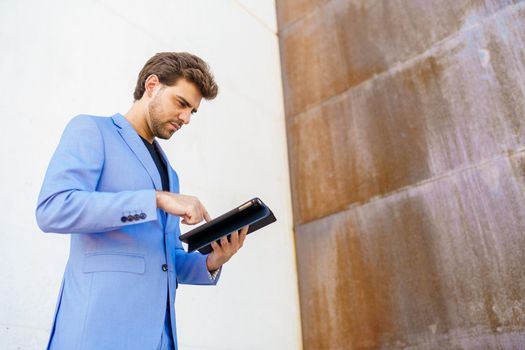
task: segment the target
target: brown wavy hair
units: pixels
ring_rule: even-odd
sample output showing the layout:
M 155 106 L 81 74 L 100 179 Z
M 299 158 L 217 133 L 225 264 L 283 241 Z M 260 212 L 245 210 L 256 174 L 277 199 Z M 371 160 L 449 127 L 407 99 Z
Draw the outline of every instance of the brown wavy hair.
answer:
M 156 54 L 148 60 L 140 72 L 138 78 L 135 90 L 133 95 L 135 101 L 140 100 L 145 92 L 145 81 L 152 74 L 156 75 L 161 83 L 168 86 L 173 86 L 179 78 L 184 78 L 196 85 L 203 97 L 208 100 L 214 99 L 218 93 L 218 87 L 208 64 L 197 56 L 186 52 L 162 52 Z

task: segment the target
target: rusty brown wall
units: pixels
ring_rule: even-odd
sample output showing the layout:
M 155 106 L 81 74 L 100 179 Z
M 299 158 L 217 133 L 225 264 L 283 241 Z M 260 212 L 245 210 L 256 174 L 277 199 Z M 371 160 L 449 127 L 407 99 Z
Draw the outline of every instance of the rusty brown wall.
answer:
M 525 349 L 525 2 L 506 0 L 276 0 L 277 5 L 293 201 L 304 349 Z

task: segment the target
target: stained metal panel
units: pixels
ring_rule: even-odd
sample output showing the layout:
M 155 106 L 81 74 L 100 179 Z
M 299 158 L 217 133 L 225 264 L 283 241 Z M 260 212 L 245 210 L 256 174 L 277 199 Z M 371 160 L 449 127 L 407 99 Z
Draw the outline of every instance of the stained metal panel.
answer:
M 437 47 L 430 53 L 412 60 L 389 72 L 381 75 L 288 119 L 288 129 L 295 221 L 301 223 L 331 214 L 350 205 L 366 202 L 370 198 L 403 188 L 412 184 L 478 163 L 525 145 L 525 79 L 521 78 L 525 73 L 525 6 L 518 10 L 498 17 L 477 30 L 466 31 Z M 501 30 L 503 24 L 507 29 L 503 35 Z
M 471 29 L 493 14 L 511 4 L 521 2 L 521 0 L 487 0 L 483 1 L 459 0 L 453 1 L 431 0 L 353 0 L 333 0 L 328 2 L 314 1 L 295 2 L 277 1 L 279 18 L 291 16 L 296 20 L 291 24 L 281 19 L 279 23 L 283 77 L 285 88 L 286 112 L 288 116 L 294 115 L 320 102 L 368 79 L 428 50 L 437 43 L 447 40 L 461 32 Z
M 406 347 L 420 349 L 521 349 L 525 343 L 525 257 L 522 250 L 525 245 L 525 150 L 509 158 L 505 156 L 479 166 L 441 178 L 298 227 L 296 234 L 304 341 L 305 349 L 357 349 Z
M 304 343 L 306 349 L 525 349 L 525 234 L 525 5 L 522 1 L 503 0 L 453 1 L 423 0 L 334 0 L 325 2 L 301 1 L 294 6 L 291 1 L 277 1 L 290 163 Z
M 289 26 L 295 22 L 300 20 L 304 17 L 309 15 L 316 11 L 318 7 L 328 2 L 329 0 L 282 0 L 276 1 L 277 17 L 279 27 L 283 28 Z

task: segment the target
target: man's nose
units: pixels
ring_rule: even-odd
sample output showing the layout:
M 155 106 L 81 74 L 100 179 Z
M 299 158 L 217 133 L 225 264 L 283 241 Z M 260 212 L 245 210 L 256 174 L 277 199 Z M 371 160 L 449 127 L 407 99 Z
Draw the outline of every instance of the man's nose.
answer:
M 182 120 L 184 124 L 189 124 L 191 119 L 191 110 L 187 109 L 189 110 L 184 110 L 180 115 L 180 119 Z

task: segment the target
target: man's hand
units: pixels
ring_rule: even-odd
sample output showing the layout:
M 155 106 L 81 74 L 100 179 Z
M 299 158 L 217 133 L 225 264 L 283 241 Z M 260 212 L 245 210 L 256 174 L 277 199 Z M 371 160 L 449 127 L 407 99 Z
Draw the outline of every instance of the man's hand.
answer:
M 156 199 L 157 207 L 170 214 L 180 216 L 183 224 L 193 225 L 203 221 L 203 219 L 210 222 L 211 218 L 207 211 L 198 198 L 191 196 L 167 192 L 157 191 L 156 194 Z
M 212 249 L 213 247 L 213 252 L 209 254 L 206 261 L 207 265 L 208 271 L 212 272 L 217 270 L 233 256 L 242 246 L 247 234 L 249 225 L 245 227 L 238 231 L 234 232 L 230 234 L 230 241 L 225 235 L 220 241 L 220 245 L 215 241 L 211 243 Z

